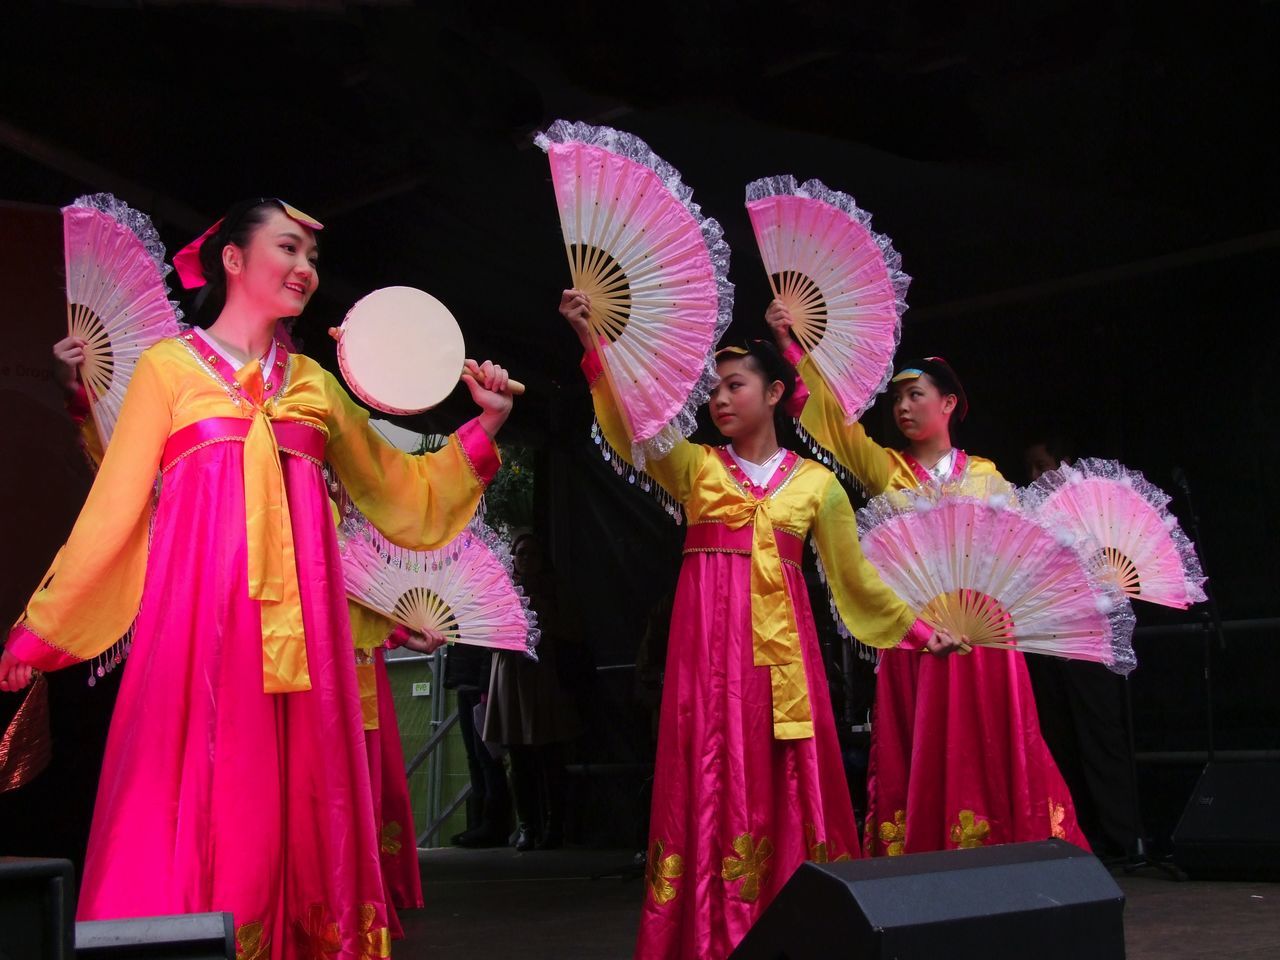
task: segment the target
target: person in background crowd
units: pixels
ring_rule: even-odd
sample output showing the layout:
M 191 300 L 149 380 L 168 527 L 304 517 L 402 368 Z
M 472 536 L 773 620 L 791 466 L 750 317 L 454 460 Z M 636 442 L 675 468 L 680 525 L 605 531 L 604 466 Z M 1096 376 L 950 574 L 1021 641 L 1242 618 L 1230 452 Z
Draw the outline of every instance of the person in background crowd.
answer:
M 558 848 L 563 844 L 566 799 L 563 745 L 581 735 L 581 725 L 573 701 L 563 687 L 563 678 L 568 674 L 566 658 L 572 658 L 580 643 L 559 601 L 554 573 L 548 564 L 540 540 L 529 530 L 516 534 L 512 544 L 516 583 L 522 588 L 538 618 L 541 639 L 537 648 L 537 662 L 511 651 L 498 651 L 494 658 L 484 739 L 507 747 L 511 761 L 512 783 L 518 820 L 518 832 L 514 844 L 517 850 Z
M 1097 663 L 1049 657 L 1029 657 L 1028 663 L 1040 721 L 1041 731 L 1073 795 L 1082 828 L 1096 854 L 1102 859 L 1115 859 L 1135 853 L 1138 830 L 1135 820 L 1134 785 L 1124 706 L 1124 679 Z M 1048 433 L 1035 437 L 1024 449 L 1024 464 L 1028 481 L 1035 482 L 1042 474 L 1074 461 L 1074 443 L 1064 434 Z

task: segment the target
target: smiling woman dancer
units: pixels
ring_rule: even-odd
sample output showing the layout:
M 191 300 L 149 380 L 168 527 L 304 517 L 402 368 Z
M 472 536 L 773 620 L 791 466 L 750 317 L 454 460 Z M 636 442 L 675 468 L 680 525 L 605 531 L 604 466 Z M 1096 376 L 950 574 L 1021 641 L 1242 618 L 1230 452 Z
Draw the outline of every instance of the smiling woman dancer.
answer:
M 188 286 L 207 282 L 213 324 L 158 343 L 139 359 L 113 436 L 80 517 L 0 657 L 0 691 L 23 688 L 35 669 L 52 670 L 93 658 L 133 627 L 133 647 L 109 734 L 78 910 L 81 920 L 225 910 L 234 913 L 238 954 L 245 960 L 302 956 L 377 957 L 389 955 L 388 919 L 337 540 L 321 465 L 327 458 L 357 506 L 394 542 L 418 550 L 442 545 L 463 529 L 499 463 L 493 437 L 512 407 L 504 369 L 469 362 L 468 387 L 482 412 L 436 453 L 412 458 L 385 444 L 334 378 L 306 356 L 291 353 L 272 336 L 279 318 L 299 315 L 318 285 L 316 221 L 277 199 L 244 200 L 174 259 Z
M 873 645 L 949 653 L 960 641 L 936 633 L 887 588 L 861 554 L 849 500 L 831 471 L 778 446 L 775 415 L 794 387 L 795 375 L 769 343 L 757 341 L 716 354 L 720 382 L 710 398 L 710 415 L 729 443 L 719 448 L 680 441 L 666 458 L 649 461 L 645 468 L 685 509 L 689 529 L 672 619 L 660 718 L 648 857 L 648 880 L 636 958 L 722 958 L 728 955 L 799 864 L 858 856 L 858 839 L 820 652 L 801 564 L 805 537 L 812 532 L 841 617 L 853 632 Z M 601 428 L 615 452 L 631 449 L 587 324 L 589 301 L 579 290 L 568 290 L 559 307 L 587 351 L 583 363 Z
M 398 908 L 420 908 L 424 905 L 408 784 L 402 760 L 403 753 L 383 650 L 402 646 L 428 655 L 446 643 L 444 634 L 430 630 L 417 634 L 351 600 L 347 606 L 355 649 L 355 660 L 368 755 L 373 807 L 379 832 L 383 881 L 388 903 Z M 54 345 L 55 379 L 64 390 L 67 411 L 79 432 L 80 445 L 95 472 L 100 466 L 104 450 L 80 372 L 85 359 L 85 340 L 68 336 Z M 395 911 L 387 911 L 393 939 L 404 935 Z M 291 351 L 295 349 L 283 326 L 277 326 L 276 337 Z M 338 518 L 338 507 L 334 504 L 335 522 Z

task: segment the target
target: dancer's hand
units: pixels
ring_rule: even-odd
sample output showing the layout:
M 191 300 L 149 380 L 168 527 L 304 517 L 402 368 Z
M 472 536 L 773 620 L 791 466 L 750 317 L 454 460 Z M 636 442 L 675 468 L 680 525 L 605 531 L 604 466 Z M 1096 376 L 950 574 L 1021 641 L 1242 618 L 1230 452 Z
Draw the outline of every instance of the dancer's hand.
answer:
M 417 652 L 425 654 L 432 654 L 447 642 L 447 637 L 441 632 L 428 628 L 420 632 L 411 632 L 404 646 Z
M 33 680 L 34 668 L 29 664 L 25 663 L 5 649 L 0 655 L 0 692 L 16 692 L 25 688 Z
M 936 656 L 945 656 L 955 652 L 968 653 L 972 651 L 972 646 L 968 643 L 968 636 L 955 637 L 948 629 L 938 627 L 926 645 L 925 650 L 929 653 Z
M 502 425 L 506 422 L 513 405 L 512 395 L 509 389 L 507 369 L 488 361 L 480 363 L 468 358 L 464 362 L 463 379 L 471 394 L 472 398 L 482 410 L 480 421 L 487 434 L 492 438 L 496 436 Z
M 55 360 L 54 374 L 56 382 L 67 392 L 74 392 L 79 382 L 79 369 L 86 359 L 85 351 L 86 341 L 80 338 L 68 336 L 53 345 L 53 353 Z
M 773 299 L 766 311 L 765 320 L 773 335 L 779 351 L 784 351 L 793 341 L 791 333 L 792 317 L 789 309 L 779 299 Z
M 585 351 L 595 350 L 595 344 L 588 320 L 590 312 L 590 298 L 580 290 L 574 289 L 563 290 L 559 310 L 576 333 Z

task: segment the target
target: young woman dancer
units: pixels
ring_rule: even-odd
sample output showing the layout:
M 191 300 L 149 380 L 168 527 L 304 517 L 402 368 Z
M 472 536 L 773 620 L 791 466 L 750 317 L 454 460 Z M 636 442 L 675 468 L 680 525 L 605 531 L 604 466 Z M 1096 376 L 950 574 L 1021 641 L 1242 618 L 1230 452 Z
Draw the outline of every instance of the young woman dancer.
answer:
M 727 957 L 799 863 L 856 857 L 858 840 L 817 638 L 801 567 L 804 539 L 812 533 L 840 615 L 853 633 L 878 646 L 946 653 L 960 642 L 930 629 L 878 578 L 858 547 L 855 518 L 846 495 L 831 471 L 778 446 L 774 416 L 794 386 L 794 374 L 768 342 L 758 341 L 717 354 L 720 381 L 710 400 L 711 417 L 729 442 L 720 448 L 679 441 L 669 455 L 644 467 L 684 507 L 688 528 L 666 662 L 653 796 L 646 896 L 636 954 L 639 959 Z M 601 429 L 615 452 L 631 448 L 588 326 L 589 300 L 577 290 L 568 290 L 559 307 L 587 351 L 583 362 Z
M 469 387 L 482 412 L 436 454 L 411 458 L 383 443 L 332 375 L 273 339 L 278 318 L 299 315 L 317 286 L 316 221 L 276 199 L 243 201 L 185 251 L 181 269 L 207 282 L 216 321 L 158 344 L 140 358 L 97 477 L 76 525 L 0 656 L 0 690 L 20 689 L 37 669 L 57 669 L 94 657 L 133 627 L 133 648 L 110 730 L 78 909 L 81 920 L 231 910 L 240 957 L 266 960 L 319 950 L 336 957 L 387 956 L 390 935 L 356 677 L 336 536 L 321 465 L 330 462 L 358 507 L 393 541 L 419 550 L 444 544 L 466 525 L 499 461 L 492 438 L 511 410 L 505 370 L 472 364 Z
M 1070 794 L 1040 734 L 1034 700 L 1022 653 L 976 648 L 969 654 L 945 659 L 923 658 L 888 649 L 880 654 L 872 729 L 864 851 L 873 855 L 892 855 L 1059 837 L 1088 848 L 1078 826 Z M 869 495 L 935 483 L 958 485 L 1003 482 L 994 464 L 952 445 L 952 424 L 964 418 L 969 403 L 952 367 L 937 356 L 908 362 L 892 380 L 894 419 L 907 444 L 902 450 L 884 448 L 869 438 L 860 423 L 846 424 L 843 411 L 818 370 L 790 335 L 790 316 L 784 305 L 774 300 L 765 317 L 783 354 L 794 361 L 810 393 L 801 417 L 801 427 L 853 474 Z

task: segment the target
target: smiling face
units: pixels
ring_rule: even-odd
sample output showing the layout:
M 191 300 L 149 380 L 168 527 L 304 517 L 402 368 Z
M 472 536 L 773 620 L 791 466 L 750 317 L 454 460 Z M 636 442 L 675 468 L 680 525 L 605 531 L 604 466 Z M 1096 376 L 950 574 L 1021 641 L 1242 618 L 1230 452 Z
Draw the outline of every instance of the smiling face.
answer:
M 314 232 L 276 208 L 264 222 L 255 229 L 244 248 L 229 243 L 223 250 L 223 263 L 228 277 L 228 292 L 232 290 L 266 315 L 277 318 L 298 316 L 318 287 L 317 248 Z
M 951 415 L 957 405 L 957 396 L 953 394 L 943 394 L 928 374 L 922 374 L 914 379 L 901 381 L 893 385 L 893 410 L 895 422 L 904 436 L 913 443 L 928 440 L 945 433 L 949 436 Z
M 748 435 L 773 421 L 774 411 L 785 389 L 781 381 L 766 382 L 765 376 L 749 356 L 720 358 L 716 366 L 721 380 L 712 392 L 709 403 L 710 414 L 717 429 L 728 438 Z

